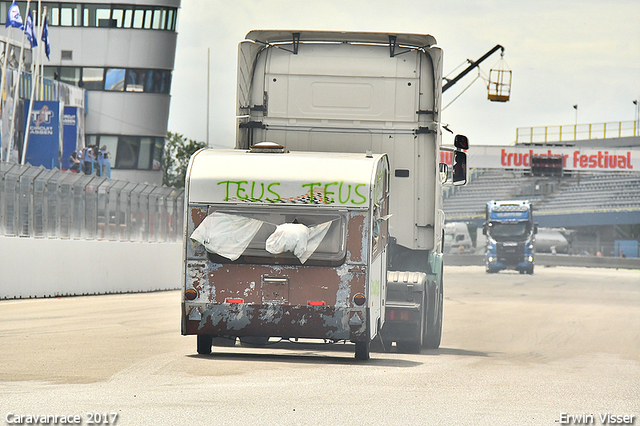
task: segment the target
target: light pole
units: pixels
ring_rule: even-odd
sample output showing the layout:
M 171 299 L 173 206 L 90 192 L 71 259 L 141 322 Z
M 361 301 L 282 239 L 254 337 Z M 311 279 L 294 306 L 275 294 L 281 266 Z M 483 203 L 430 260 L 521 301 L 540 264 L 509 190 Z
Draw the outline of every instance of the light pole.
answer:
M 209 147 L 209 123 L 210 101 L 210 46 L 207 49 L 207 77 L 206 94 L 207 98 L 206 103 L 206 146 Z
M 577 140 L 577 132 L 578 114 L 578 105 L 576 104 L 572 106 L 575 110 L 575 116 L 574 135 L 574 140 Z
M 635 137 L 637 133 L 640 134 L 640 129 L 637 128 L 640 126 L 640 108 L 638 104 L 638 99 L 632 101 L 635 106 L 634 127 L 634 135 Z

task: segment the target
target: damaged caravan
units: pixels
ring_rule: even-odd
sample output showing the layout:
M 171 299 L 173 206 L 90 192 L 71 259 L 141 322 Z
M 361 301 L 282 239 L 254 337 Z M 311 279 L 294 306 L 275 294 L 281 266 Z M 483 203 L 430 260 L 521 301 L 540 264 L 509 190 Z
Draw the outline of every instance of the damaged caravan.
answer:
M 186 217 L 184 241 L 184 279 L 182 293 L 182 335 L 197 335 L 198 354 L 211 353 L 212 343 L 221 340 L 266 343 L 271 337 L 285 339 L 309 338 L 332 342 L 347 341 L 355 343 L 355 356 L 359 359 L 369 359 L 369 344 L 383 326 L 386 291 L 389 169 L 387 155 L 381 154 L 290 152 L 277 144 L 261 143 L 248 150 L 201 150 L 192 157 L 186 179 Z

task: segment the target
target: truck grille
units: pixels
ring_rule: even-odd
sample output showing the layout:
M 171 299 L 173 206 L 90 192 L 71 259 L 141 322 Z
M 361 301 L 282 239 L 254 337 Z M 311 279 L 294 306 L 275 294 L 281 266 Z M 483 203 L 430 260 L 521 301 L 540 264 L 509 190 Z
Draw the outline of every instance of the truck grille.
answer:
M 519 242 L 518 243 L 512 242 L 508 242 L 506 243 L 498 243 L 496 248 L 497 250 L 497 254 L 498 262 L 502 263 L 505 265 L 516 265 L 524 261 L 525 247 L 525 242 Z

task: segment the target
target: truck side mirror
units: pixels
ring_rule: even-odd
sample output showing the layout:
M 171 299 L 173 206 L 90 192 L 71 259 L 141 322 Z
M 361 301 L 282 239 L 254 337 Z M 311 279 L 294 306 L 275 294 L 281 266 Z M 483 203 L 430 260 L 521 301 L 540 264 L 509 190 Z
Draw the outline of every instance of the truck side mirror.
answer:
M 465 136 L 459 134 L 455 136 L 454 141 L 454 146 L 458 149 L 464 150 L 468 150 L 469 149 L 469 145 L 468 138 Z
M 467 158 L 466 153 L 462 152 L 455 152 L 454 156 L 453 173 L 453 185 L 462 185 L 466 184 L 467 180 Z
M 486 236 L 487 234 L 487 224 L 485 221 L 482 226 L 482 234 Z
M 538 233 L 538 223 L 534 223 L 533 226 L 533 233 L 536 234 Z
M 441 184 L 445 184 L 447 182 L 449 171 L 448 165 L 445 163 L 439 163 L 439 168 L 440 178 Z

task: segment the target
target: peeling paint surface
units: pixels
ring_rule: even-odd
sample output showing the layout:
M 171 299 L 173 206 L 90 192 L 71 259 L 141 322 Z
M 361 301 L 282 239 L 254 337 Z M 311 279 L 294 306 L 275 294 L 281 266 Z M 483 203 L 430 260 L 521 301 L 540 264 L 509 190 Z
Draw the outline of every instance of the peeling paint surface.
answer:
M 351 288 L 350 284 L 353 278 L 353 272 L 349 272 L 349 265 L 344 264 L 336 271 L 340 279 L 339 285 L 336 294 L 336 303 L 335 305 L 337 308 L 348 307 L 351 296 Z
M 232 306 L 221 304 L 207 304 L 202 307 L 202 317 L 198 321 L 190 319 L 187 323 L 187 334 L 205 333 L 215 335 L 260 336 L 291 338 L 289 337 L 313 338 L 339 340 L 362 340 L 366 335 L 366 324 L 361 323 L 349 324 L 349 319 L 354 311 L 361 317 L 367 316 L 363 308 L 353 309 L 338 309 L 323 307 L 300 307 L 268 305 L 254 305 L 240 304 Z
M 201 296 L 194 301 L 184 301 L 185 323 L 185 334 L 199 334 L 295 338 L 293 337 L 361 341 L 368 337 L 366 321 L 350 321 L 357 312 L 356 318 L 367 318 L 367 307 L 354 305 L 353 296 L 357 293 L 366 294 L 368 269 L 366 265 L 369 234 L 366 227 L 369 218 L 366 211 L 352 211 L 347 214 L 346 256 L 343 263 L 335 266 L 309 265 L 270 265 L 235 262 L 221 263 L 212 262 L 199 248 L 187 248 L 186 286 L 193 286 Z M 206 217 L 207 208 L 191 208 L 188 227 L 193 229 Z M 233 298 L 237 303 L 225 303 Z

